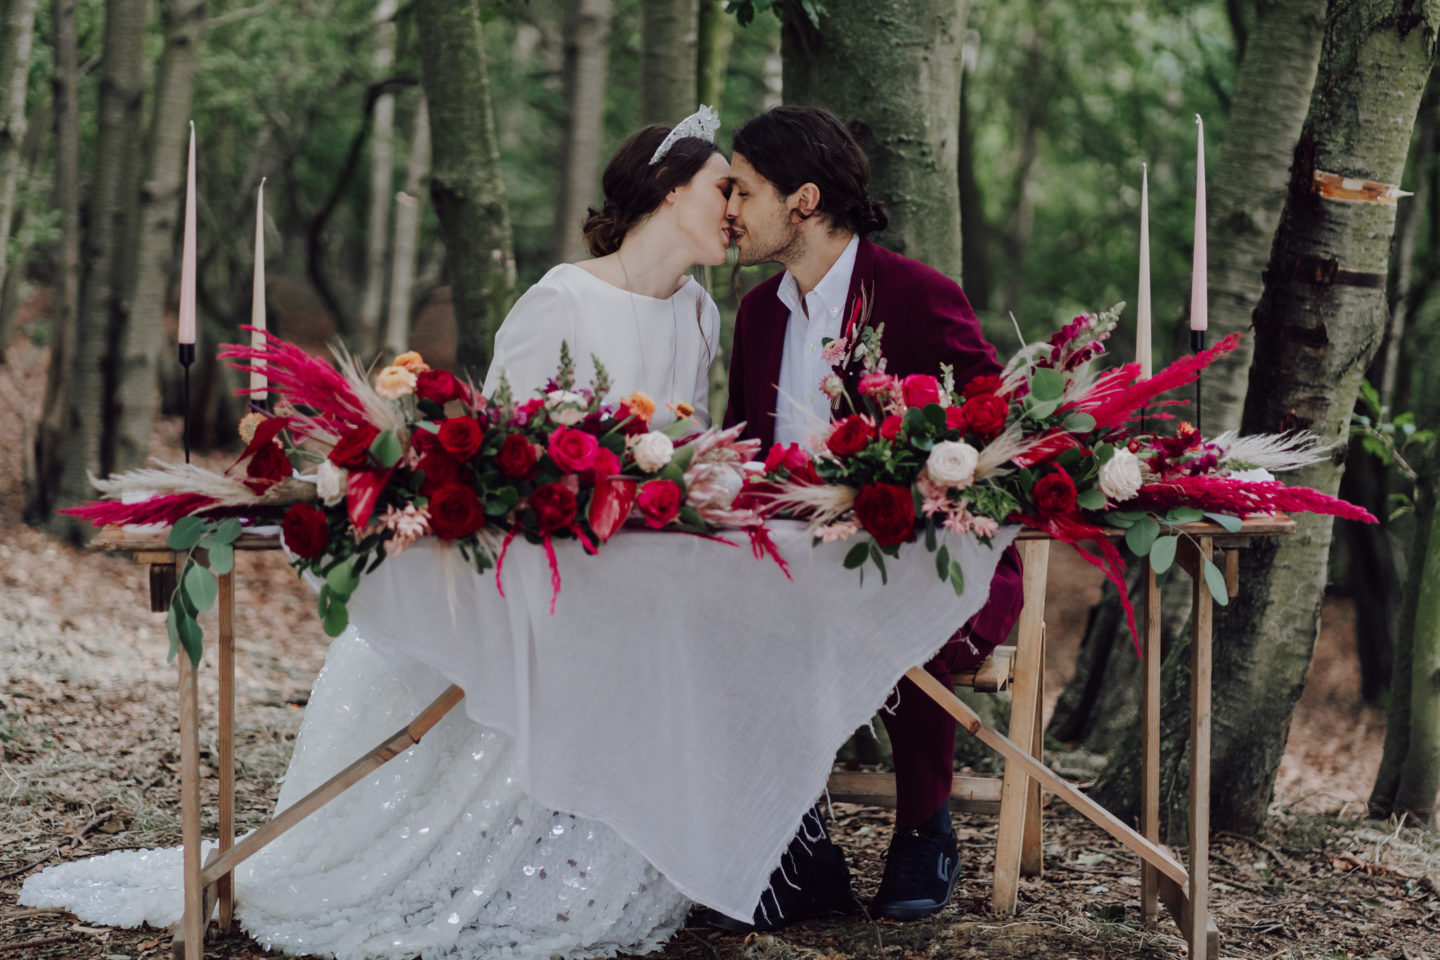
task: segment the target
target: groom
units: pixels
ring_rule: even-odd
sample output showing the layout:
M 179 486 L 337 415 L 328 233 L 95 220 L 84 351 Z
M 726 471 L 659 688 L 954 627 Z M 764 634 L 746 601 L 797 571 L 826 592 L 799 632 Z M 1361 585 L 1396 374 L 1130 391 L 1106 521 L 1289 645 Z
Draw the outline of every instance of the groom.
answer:
M 961 288 L 936 270 L 872 244 L 865 236 L 888 225 L 884 207 L 868 195 L 868 160 L 836 116 L 820 108 L 781 106 L 749 121 L 734 137 L 728 219 L 742 265 L 779 262 L 786 271 L 754 288 L 741 302 L 735 325 L 725 426 L 741 422 L 762 445 L 802 443 L 831 417 L 831 406 L 819 383 L 834 370 L 822 361 L 822 339 L 839 338 L 859 296 L 870 311 L 870 326 L 884 325 L 881 345 L 890 375 L 941 374 L 940 363 L 951 364 L 959 388 L 975 377 L 1002 371 Z M 909 680 L 900 681 L 895 710 L 881 713 L 893 748 L 897 798 L 895 831 L 871 914 L 902 920 L 932 915 L 947 903 L 961 868 L 949 813 L 956 722 Z M 843 907 L 850 902 L 847 868 L 816 817 L 810 816 L 785 859 L 785 878 L 775 877 L 757 907 L 754 926 L 769 928 Z M 981 661 L 1009 634 L 1022 604 L 1019 554 L 1011 546 L 997 568 L 986 605 L 924 666 L 948 688 L 953 672 Z M 858 373 L 842 372 L 853 397 Z

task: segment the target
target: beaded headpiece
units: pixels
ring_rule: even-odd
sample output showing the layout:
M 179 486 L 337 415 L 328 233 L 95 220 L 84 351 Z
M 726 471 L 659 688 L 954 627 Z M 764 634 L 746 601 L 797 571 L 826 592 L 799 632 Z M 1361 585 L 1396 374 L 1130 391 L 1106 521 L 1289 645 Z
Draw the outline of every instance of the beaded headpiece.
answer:
M 674 126 L 653 154 L 649 162 L 652 166 L 661 160 L 678 140 L 688 137 L 695 137 L 713 143 L 720 124 L 719 114 L 712 107 L 702 104 L 697 111 L 684 119 Z

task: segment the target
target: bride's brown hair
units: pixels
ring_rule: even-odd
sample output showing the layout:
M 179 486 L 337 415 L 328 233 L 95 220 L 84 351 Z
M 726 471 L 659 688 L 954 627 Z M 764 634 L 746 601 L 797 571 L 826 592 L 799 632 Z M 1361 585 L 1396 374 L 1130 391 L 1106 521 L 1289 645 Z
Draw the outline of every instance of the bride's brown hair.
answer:
M 658 208 L 668 193 L 692 180 L 713 154 L 721 152 L 716 144 L 697 137 L 684 137 L 673 143 L 663 157 L 652 166 L 650 159 L 672 128 L 661 125 L 650 125 L 634 133 L 621 144 L 604 171 L 602 185 L 605 201 L 600 210 L 592 209 L 581 227 L 591 255 L 600 257 L 618 250 L 626 234 Z

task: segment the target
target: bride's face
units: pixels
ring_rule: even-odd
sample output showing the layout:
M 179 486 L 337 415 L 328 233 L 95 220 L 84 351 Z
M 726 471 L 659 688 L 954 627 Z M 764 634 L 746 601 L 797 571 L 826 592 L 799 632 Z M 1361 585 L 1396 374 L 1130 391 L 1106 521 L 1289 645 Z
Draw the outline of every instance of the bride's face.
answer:
M 730 230 L 725 216 L 730 186 L 729 164 L 722 154 L 714 153 L 691 181 L 673 191 L 669 198 L 673 205 L 675 224 L 683 240 L 691 248 L 694 263 L 712 265 L 724 264 L 730 241 Z

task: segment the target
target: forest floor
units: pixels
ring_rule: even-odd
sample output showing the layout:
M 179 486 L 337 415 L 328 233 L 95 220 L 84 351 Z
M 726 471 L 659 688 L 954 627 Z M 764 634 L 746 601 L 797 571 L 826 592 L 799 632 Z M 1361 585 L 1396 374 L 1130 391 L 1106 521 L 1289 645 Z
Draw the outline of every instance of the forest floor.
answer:
M 13 455 L 0 459 L 0 949 L 0 958 L 157 958 L 169 956 L 169 931 L 89 927 L 63 911 L 21 908 L 16 899 L 24 877 L 47 865 L 117 849 L 178 844 L 178 742 L 164 622 L 147 609 L 142 571 L 129 560 L 62 546 L 21 522 L 20 422 L 35 417 L 43 384 L 44 352 L 18 340 L 0 374 L 0 435 Z M 1226 958 L 1440 958 L 1440 844 L 1428 835 L 1363 818 L 1365 802 L 1380 756 L 1384 716 L 1360 702 L 1350 601 L 1328 599 L 1315 662 L 1294 719 L 1269 826 L 1259 839 L 1222 835 L 1212 838 L 1212 897 Z M 956 824 L 966 870 L 951 906 L 931 920 L 901 924 L 858 917 L 803 923 L 773 936 L 730 937 L 693 923 L 656 956 L 678 960 L 762 960 L 927 957 L 1149 958 L 1183 956 L 1183 943 L 1167 918 L 1148 931 L 1138 917 L 1139 870 L 1132 855 L 1061 803 L 1045 807 L 1045 877 L 1021 880 L 1019 913 L 999 918 L 988 911 L 995 826 L 993 817 L 960 816 Z M 325 645 L 314 620 L 312 595 L 277 555 L 243 556 L 237 590 L 239 819 L 244 830 L 268 818 Z M 1060 549 L 1052 559 L 1047 686 L 1053 696 L 1072 668 L 1085 610 L 1100 597 L 1094 573 Z M 836 835 L 855 869 L 857 895 L 866 899 L 878 884 L 891 818 L 886 810 L 837 804 Z M 240 934 L 209 941 L 205 956 L 230 960 L 271 956 Z M 214 796 L 216 763 L 213 716 L 201 733 L 205 786 Z M 178 425 L 171 420 L 157 428 L 157 451 L 178 457 Z M 216 695 L 213 663 L 201 678 L 202 705 Z M 214 453 L 200 461 L 223 466 L 227 456 Z M 212 805 L 205 830 L 216 830 Z

